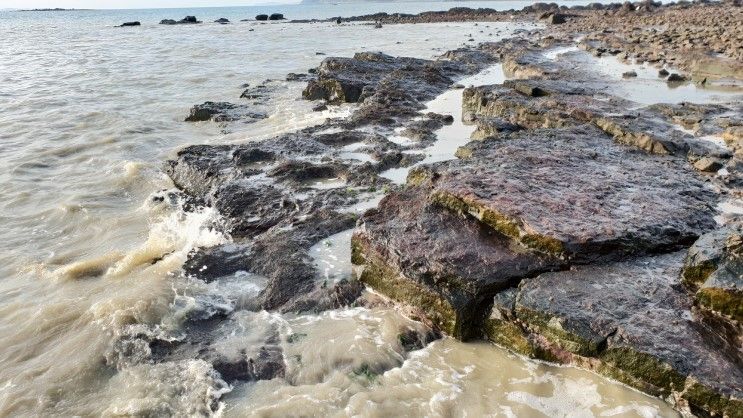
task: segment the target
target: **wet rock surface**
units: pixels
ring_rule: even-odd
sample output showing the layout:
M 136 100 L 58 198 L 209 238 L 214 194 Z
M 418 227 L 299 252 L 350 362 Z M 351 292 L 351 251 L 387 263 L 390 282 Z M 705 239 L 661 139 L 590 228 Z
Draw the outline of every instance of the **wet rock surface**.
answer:
M 513 135 L 503 143 L 483 142 L 469 148 L 468 159 L 432 165 L 415 173 L 416 177 L 430 179 L 433 186 L 431 199 L 443 206 L 472 216 L 529 247 L 576 261 L 591 261 L 602 258 L 620 258 L 630 254 L 663 251 L 691 244 L 701 233 L 714 227 L 711 208 L 707 204 L 715 199 L 683 160 L 652 155 L 615 143 L 600 130 L 589 126 L 561 130 L 537 131 Z
M 429 189 L 412 187 L 398 193 L 392 193 L 381 202 L 379 208 L 368 212 L 354 234 L 352 246 L 354 263 L 366 265 L 360 279 L 383 293 L 422 309 L 439 329 L 463 339 L 478 337 L 484 317 L 479 316 L 487 310 L 482 307 L 489 305 L 492 295 L 517 283 L 517 279 L 561 266 L 562 262 L 553 257 L 545 256 L 516 245 L 506 237 L 481 224 L 471 222 L 455 213 L 440 210 L 426 199 Z
M 223 122 L 242 121 L 251 122 L 269 117 L 264 113 L 259 113 L 253 112 L 249 106 L 243 105 L 238 105 L 226 102 L 206 102 L 192 107 L 189 115 L 185 119 L 186 122 L 199 122 L 206 121 Z
M 693 298 L 684 291 L 678 279 L 685 252 L 674 253 L 612 264 L 580 267 L 570 271 L 544 274 L 536 278 L 523 281 L 515 297 L 512 319 L 523 327 L 525 337 L 533 348 L 532 354 L 565 362 L 581 363 L 581 359 L 571 356 L 590 357 L 600 360 L 590 365 L 601 372 L 649 392 L 667 396 L 671 394 L 688 402 L 693 411 L 711 411 L 732 416 L 740 410 L 743 391 L 743 353 L 737 344 L 726 342 L 727 336 L 701 322 L 693 311 Z

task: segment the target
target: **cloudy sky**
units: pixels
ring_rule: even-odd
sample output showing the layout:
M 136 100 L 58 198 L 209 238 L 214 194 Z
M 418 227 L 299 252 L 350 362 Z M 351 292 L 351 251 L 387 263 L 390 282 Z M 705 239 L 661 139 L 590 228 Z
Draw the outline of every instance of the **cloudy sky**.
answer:
M 23 9 L 42 8 L 91 8 L 100 9 L 105 8 L 109 9 L 130 8 L 191 7 L 238 6 L 245 6 L 269 3 L 298 3 L 300 0 L 0 0 L 0 9 L 5 8 L 19 8 Z

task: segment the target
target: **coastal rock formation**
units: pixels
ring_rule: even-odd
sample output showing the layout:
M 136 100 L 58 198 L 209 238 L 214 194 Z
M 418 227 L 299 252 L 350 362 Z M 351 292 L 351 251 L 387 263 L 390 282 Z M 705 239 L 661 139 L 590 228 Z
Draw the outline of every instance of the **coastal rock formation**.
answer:
M 529 247 L 567 259 L 581 262 L 607 258 L 616 259 L 632 254 L 663 251 L 691 244 L 700 234 L 714 226 L 709 203 L 715 199 L 683 160 L 652 155 L 615 143 L 598 129 L 591 127 L 574 128 L 513 134 L 504 144 L 488 141 L 469 148 L 468 158 L 448 163 L 435 164 L 417 170 L 409 179 L 417 183 L 430 181 L 432 185 L 431 200 L 454 211 L 472 215 L 489 226 Z
M 192 107 L 189 116 L 184 120 L 188 122 L 199 122 L 212 120 L 216 122 L 227 122 L 240 120 L 243 121 L 253 121 L 266 118 L 267 114 L 252 112 L 250 106 L 232 104 L 227 102 L 206 102 Z
M 530 356 L 587 367 L 655 395 L 675 398 L 697 413 L 706 411 L 725 416 L 738 416 L 743 406 L 743 357 L 738 343 L 703 320 L 694 310 L 692 298 L 679 285 L 678 279 L 685 252 L 679 252 L 622 262 L 581 267 L 566 272 L 546 273 L 533 279 L 524 280 L 517 290 L 501 297 L 491 315 L 489 327 L 490 338 Z
M 182 19 L 177 21 L 172 19 L 167 19 L 161 20 L 160 24 L 168 25 L 183 24 L 195 24 L 202 23 L 202 22 L 197 20 L 195 16 L 186 16 L 186 17 Z
M 439 209 L 425 197 L 430 192 L 424 187 L 410 187 L 403 191 L 390 194 L 380 204 L 379 208 L 368 212 L 353 236 L 353 263 L 365 266 L 360 279 L 382 293 L 420 309 L 440 330 L 459 338 L 468 339 L 479 336 L 492 295 L 517 283 L 518 279 L 551 269 L 560 268 L 564 263 L 555 257 L 538 253 L 513 244 L 508 237 L 481 224 L 470 222 L 455 213 Z
M 215 208 L 232 242 L 191 252 L 183 270 L 194 279 L 216 284 L 242 273 L 264 279 L 265 285 L 257 296 L 241 300 L 239 310 L 213 309 L 195 319 L 178 343 L 150 342 L 158 360 L 197 354 L 232 382 L 282 377 L 281 348 L 271 327 L 252 352 L 230 352 L 208 340 L 244 315 L 277 312 L 313 312 L 364 304 L 365 285 L 405 306 L 411 316 L 431 327 L 433 336 L 442 332 L 464 340 L 485 338 L 526 356 L 588 368 L 670 401 L 677 409 L 702 415 L 733 416 L 743 415 L 743 351 L 741 347 L 741 229 L 717 223 L 715 207 L 721 197 L 739 196 L 740 156 L 704 136 L 717 135 L 739 152 L 740 105 L 733 103 L 640 105 L 618 95 L 617 84 L 636 82 L 599 74 L 588 64 L 586 51 L 568 52 L 558 60 L 547 56 L 550 48 L 572 46 L 573 36 L 563 32 L 613 19 L 620 22 L 580 43 L 589 53 L 619 55 L 646 54 L 648 36 L 625 38 L 635 29 L 614 27 L 635 17 L 644 21 L 683 15 L 686 6 L 646 2 L 566 8 L 539 2 L 514 15 L 557 20 L 548 37 L 526 31 L 518 38 L 451 51 L 434 61 L 363 52 L 351 58 L 327 58 L 307 75 L 289 75 L 288 80 L 307 82 L 303 98 L 318 101 L 317 110 L 344 103 L 355 103 L 351 116 L 261 141 L 235 145 L 200 145 L 184 148 L 165 168 L 174 183 L 195 204 Z M 474 125 L 473 141 L 459 148 L 455 159 L 421 165 L 427 147 L 439 140 L 437 131 L 454 120 L 449 116 L 425 112 L 425 103 L 456 84 L 459 79 L 498 62 L 510 79 L 501 85 L 463 88 L 463 120 Z M 352 259 L 357 277 L 334 281 L 322 277 L 309 251 L 336 233 L 351 234 Z M 415 15 L 373 15 L 380 23 L 511 18 L 509 12 L 456 8 L 446 12 Z M 251 120 L 249 106 L 207 102 L 191 111 L 193 120 Z M 242 93 L 253 109 L 268 100 L 270 88 L 266 82 Z M 385 172 L 412 166 L 405 186 L 392 185 Z M 386 194 L 377 207 L 358 217 L 354 212 L 358 204 L 380 196 Z M 431 339 L 418 334 L 401 337 L 401 344 L 413 350 Z M 654 61 L 693 76 L 681 61 Z M 705 16 L 718 5 L 692 6 Z M 403 136 L 411 141 L 391 141 L 392 136 Z M 628 39 L 641 41 L 628 48 Z
M 739 227 L 731 227 L 712 232 L 703 236 L 690 248 L 685 262 L 683 274 L 683 283 L 694 293 L 699 306 L 739 322 L 743 322 L 743 233 Z

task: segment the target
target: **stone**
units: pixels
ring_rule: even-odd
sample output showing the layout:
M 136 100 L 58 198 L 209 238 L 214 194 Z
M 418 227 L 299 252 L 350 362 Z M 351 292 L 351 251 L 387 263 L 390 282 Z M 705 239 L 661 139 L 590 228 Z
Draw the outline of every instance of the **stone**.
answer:
M 360 280 L 383 294 L 421 310 L 421 316 L 432 322 L 435 328 L 461 339 L 478 338 L 493 295 L 517 283 L 518 279 L 558 267 L 562 263 L 551 256 L 538 254 L 513 243 L 510 239 L 481 224 L 430 204 L 426 196 L 428 191 L 418 187 L 408 187 L 402 191 L 393 193 L 384 198 L 378 209 L 367 212 L 354 232 L 352 243 L 353 263 L 364 267 Z
M 552 24 L 553 25 L 562 24 L 566 22 L 566 19 L 564 14 L 555 13 L 550 15 L 547 19 L 548 23 Z
M 215 23 L 226 24 L 230 23 L 229 19 L 225 18 L 220 18 L 214 21 Z
M 665 69 L 661 69 L 658 71 L 658 75 L 660 78 L 664 78 L 668 76 L 669 74 L 669 72 Z
M 704 321 L 703 317 L 693 313 L 693 299 L 677 284 L 684 253 L 678 252 L 615 263 L 574 268 L 569 271 L 542 274 L 536 278 L 523 281 L 518 290 L 509 319 L 498 313 L 493 317 L 496 321 L 490 329 L 497 331 L 504 330 L 503 321 L 516 327 L 511 337 L 496 334 L 491 337 L 508 343 L 515 342 L 516 347 L 540 358 L 587 367 L 649 393 L 664 397 L 675 394 L 681 405 L 688 404 L 692 410 L 714 415 L 735 416 L 743 409 L 743 369 L 739 365 L 742 357 L 739 347 L 724 334 Z
M 256 15 L 255 20 L 260 21 L 267 21 L 269 18 L 270 17 L 266 14 L 258 14 L 260 15 Z
M 243 105 L 238 105 L 226 102 L 206 102 L 202 104 L 193 106 L 190 111 L 190 115 L 185 118 L 185 122 L 199 122 L 212 120 L 216 122 L 230 122 L 240 120 L 244 122 L 255 121 L 266 118 L 267 114 L 251 111 L 250 107 Z
M 592 126 L 579 126 L 562 130 L 528 131 L 511 135 L 508 141 L 484 141 L 468 145 L 470 156 L 465 160 L 443 162 L 417 168 L 410 174 L 408 181 L 419 184 L 430 182 L 432 189 L 430 200 L 457 212 L 470 215 L 503 234 L 531 248 L 575 261 L 586 262 L 605 258 L 616 259 L 629 255 L 668 250 L 689 245 L 700 235 L 715 226 L 711 206 L 717 199 L 682 159 L 648 154 L 616 143 Z
M 120 27 L 128 27 L 139 26 L 142 24 L 138 21 L 134 21 L 130 22 L 126 22 L 120 25 Z
M 685 286 L 694 292 L 699 306 L 739 322 L 743 322 L 743 233 L 739 227 L 731 226 L 708 233 L 699 238 L 689 250 L 686 257 L 682 276 L 682 280 Z
M 693 165 L 699 171 L 711 173 L 715 173 L 721 169 L 724 165 L 722 161 L 718 159 L 709 157 L 703 157 L 696 161 Z
M 622 75 L 623 78 L 635 78 L 637 77 L 637 73 L 634 71 L 627 71 L 629 72 L 624 72 Z
M 268 20 L 274 21 L 277 20 L 284 20 L 285 18 L 283 14 L 279 13 L 272 13 L 268 18 Z
M 677 73 L 671 73 L 666 80 L 666 81 L 671 83 L 676 82 L 683 82 L 687 81 L 687 78 Z

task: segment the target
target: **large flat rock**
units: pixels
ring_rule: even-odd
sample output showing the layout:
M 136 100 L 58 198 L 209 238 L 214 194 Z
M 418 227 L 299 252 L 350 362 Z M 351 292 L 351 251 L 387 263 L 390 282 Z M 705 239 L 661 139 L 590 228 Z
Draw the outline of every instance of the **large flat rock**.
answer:
M 562 266 L 561 262 L 552 257 L 530 251 L 483 224 L 431 205 L 426 198 L 427 190 L 411 187 L 391 194 L 382 201 L 378 209 L 370 211 L 363 217 L 353 236 L 354 264 L 364 264 L 361 280 L 388 296 L 421 309 L 423 314 L 440 329 L 459 338 L 465 339 L 480 336 L 483 318 L 488 312 L 494 294 L 517 283 L 519 279 Z
M 498 301 L 491 338 L 538 357 L 586 366 L 648 392 L 666 397 L 672 395 L 681 406 L 686 401 L 693 412 L 703 411 L 737 417 L 743 410 L 743 351 L 736 341 L 706 322 L 693 308 L 694 300 L 680 284 L 679 276 L 682 268 L 685 251 L 658 256 L 635 259 L 631 261 L 580 267 L 567 271 L 542 274 L 536 278 L 523 281 L 517 292 L 512 292 L 509 304 Z M 509 339 L 497 334 L 506 330 L 515 333 L 523 331 L 521 339 L 511 335 Z M 504 321 L 510 323 L 511 327 L 503 326 Z
M 457 212 L 469 214 L 498 231 L 532 248 L 579 262 L 620 258 L 628 255 L 672 250 L 692 243 L 701 234 L 715 225 L 711 205 L 716 197 L 685 161 L 668 156 L 654 155 L 616 143 L 595 127 L 585 125 L 567 129 L 535 130 L 513 135 L 509 140 L 494 140 L 469 145 L 466 159 L 434 164 L 414 171 L 409 178 L 409 182 L 430 184 L 432 201 Z

